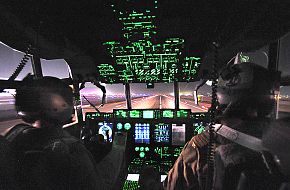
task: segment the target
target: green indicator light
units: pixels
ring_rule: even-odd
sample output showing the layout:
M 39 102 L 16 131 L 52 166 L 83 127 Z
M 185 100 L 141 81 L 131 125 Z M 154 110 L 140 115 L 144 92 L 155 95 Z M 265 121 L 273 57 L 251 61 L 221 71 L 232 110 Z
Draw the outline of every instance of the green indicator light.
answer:
M 140 147 L 140 151 L 144 151 L 144 147 Z
M 163 113 L 163 117 L 166 118 L 174 118 L 174 112 L 171 110 L 164 110 Z
M 124 129 L 127 130 L 129 130 L 131 128 L 131 124 L 129 123 L 125 123 L 124 125 Z
M 145 147 L 145 151 L 149 151 L 149 147 Z
M 135 147 L 135 151 L 139 151 L 139 147 Z
M 123 125 L 121 124 L 123 123 L 117 123 L 117 129 L 120 130 L 121 130 Z
M 140 158 L 144 158 L 145 156 L 145 152 L 140 152 L 139 154 Z

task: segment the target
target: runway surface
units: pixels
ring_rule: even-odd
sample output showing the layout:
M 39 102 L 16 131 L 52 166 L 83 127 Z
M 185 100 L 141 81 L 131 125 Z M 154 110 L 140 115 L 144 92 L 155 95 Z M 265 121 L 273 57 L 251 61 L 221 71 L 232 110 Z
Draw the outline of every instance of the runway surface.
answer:
M 132 107 L 132 109 L 174 109 L 175 107 L 175 100 L 173 96 L 165 95 L 154 95 L 146 97 L 136 98 L 131 101 Z M 180 98 L 180 109 L 191 109 L 193 113 L 194 112 L 207 112 L 208 108 L 211 105 L 207 104 L 195 105 L 193 101 L 194 100 L 188 100 L 184 98 Z M 126 109 L 127 107 L 126 101 L 120 101 L 106 104 L 98 109 L 102 112 L 112 112 L 113 109 Z M 83 108 L 84 112 L 93 112 L 96 110 L 95 109 L 88 105 L 83 105 Z

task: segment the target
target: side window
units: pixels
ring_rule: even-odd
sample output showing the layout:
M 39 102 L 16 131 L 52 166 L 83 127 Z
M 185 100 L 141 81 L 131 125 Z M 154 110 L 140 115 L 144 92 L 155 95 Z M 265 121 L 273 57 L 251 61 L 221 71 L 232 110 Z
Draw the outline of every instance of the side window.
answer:
M 14 98 L 15 90 L 13 89 L 5 89 L 5 91 L 1 93 L 0 94 L 0 133 L 1 133 L 5 132 L 8 128 L 13 126 L 18 123 L 22 122 L 22 121 L 18 116 L 14 106 L 15 101 Z M 13 73 L 16 69 L 20 62 L 24 56 L 24 53 L 18 51 L 11 48 L 0 42 L 0 79 L 3 80 L 7 80 Z M 28 73 L 32 73 L 32 66 L 30 58 L 27 62 L 27 63 L 16 79 L 17 80 L 22 80 Z
M 5 80 L 9 78 L 13 73 L 15 71 L 17 67 L 20 63 L 25 54 L 19 51 L 15 50 L 0 42 L 0 79 Z M 32 73 L 32 66 L 30 58 L 27 62 L 27 63 L 16 79 L 17 80 L 22 80 L 28 73 Z
M 289 79 L 290 73 L 290 33 L 286 34 L 288 35 L 283 36 L 280 40 L 279 62 L 279 71 L 281 71 L 281 76 Z M 278 102 L 278 117 L 281 118 L 286 117 L 290 117 L 290 86 L 281 86 L 280 89 L 280 93 L 278 97 L 276 97 L 276 98 Z
M 17 124 L 22 122 L 17 113 L 14 105 L 15 101 L 14 99 L 15 89 L 5 89 L 5 92 L 0 93 L 0 133 L 4 132 L 9 128 Z M 4 44 L 0 42 L 0 80 L 7 80 L 12 74 L 18 66 L 24 56 L 24 53 L 13 49 Z M 47 60 L 41 59 L 43 74 L 45 76 L 52 76 L 60 78 L 65 78 L 69 77 L 70 70 L 67 63 L 63 60 L 60 59 L 56 60 Z M 16 80 L 21 80 L 29 73 L 33 73 L 32 65 L 30 58 L 23 69 L 20 73 Z
M 280 87 L 280 93 L 278 97 L 276 97 L 276 99 L 278 102 L 278 118 L 290 117 L 290 86 L 284 86 Z
M 50 60 L 41 59 L 41 64 L 42 68 L 43 76 L 53 76 L 59 78 L 68 78 L 69 76 L 70 70 L 69 66 L 65 60 L 64 59 L 60 59 Z
M 284 76 L 290 76 L 290 33 L 289 33 L 280 39 L 280 43 L 279 66 L 279 71 L 281 71 L 282 78 Z

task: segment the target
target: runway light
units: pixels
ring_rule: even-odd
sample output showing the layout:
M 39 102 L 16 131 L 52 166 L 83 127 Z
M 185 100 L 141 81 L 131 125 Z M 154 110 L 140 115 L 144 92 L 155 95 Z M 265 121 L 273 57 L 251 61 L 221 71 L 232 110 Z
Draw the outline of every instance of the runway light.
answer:
M 281 95 L 276 95 L 274 96 L 275 100 L 280 100 L 281 99 Z

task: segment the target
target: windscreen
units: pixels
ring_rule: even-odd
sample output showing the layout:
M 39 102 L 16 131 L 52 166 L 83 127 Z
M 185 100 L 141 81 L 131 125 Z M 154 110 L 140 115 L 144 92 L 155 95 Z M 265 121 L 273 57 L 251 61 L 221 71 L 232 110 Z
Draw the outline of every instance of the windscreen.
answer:
M 154 118 L 153 112 L 149 110 L 148 111 L 144 110 L 142 114 L 140 111 L 133 110 L 128 113 L 121 110 L 126 110 L 127 106 L 123 84 L 103 84 L 106 88 L 106 102 L 104 106 L 100 107 L 102 100 L 102 91 L 93 85 L 86 82 L 85 88 L 81 90 L 81 100 L 83 111 L 83 113 L 90 112 L 96 112 L 96 109 L 91 106 L 89 102 L 96 106 L 101 112 L 113 112 L 113 109 L 119 109 L 117 117 L 120 118 L 140 118 L 141 114 L 144 119 Z M 171 118 L 173 117 L 170 109 L 175 109 L 175 99 L 173 90 L 174 88 L 173 83 L 153 83 L 153 88 L 148 88 L 147 83 L 130 83 L 131 94 L 130 92 L 132 109 L 169 109 L 169 110 L 162 113 L 164 117 Z M 198 95 L 199 105 L 195 104 L 194 99 L 193 92 L 199 82 L 182 82 L 178 84 L 180 90 L 179 105 L 180 109 L 191 109 L 192 112 L 206 112 L 210 106 L 211 102 L 211 87 L 206 84 L 198 90 Z M 184 118 L 188 117 L 189 113 L 181 110 L 177 112 L 176 118 Z

